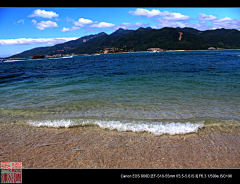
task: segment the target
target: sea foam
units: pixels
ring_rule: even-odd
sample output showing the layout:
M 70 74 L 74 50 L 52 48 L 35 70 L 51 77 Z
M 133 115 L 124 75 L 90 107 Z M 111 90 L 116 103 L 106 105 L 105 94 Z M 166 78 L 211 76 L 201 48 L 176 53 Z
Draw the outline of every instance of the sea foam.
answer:
M 176 122 L 178 123 L 173 122 L 169 123 L 155 122 L 149 123 L 151 122 L 133 122 L 125 123 L 117 121 L 107 121 L 109 122 L 103 121 L 99 121 L 101 122 L 97 122 L 100 128 L 113 130 L 115 129 L 119 131 L 123 131 L 142 132 L 146 132 L 151 133 L 154 135 L 171 134 L 169 135 L 180 134 L 184 134 L 193 132 L 197 132 L 199 128 L 203 127 L 203 122 L 193 123 L 188 122 L 186 123 L 182 123 Z
M 182 123 L 178 122 L 158 122 L 136 121 L 129 121 L 123 120 L 125 121 L 107 120 L 83 119 L 79 120 L 62 119 L 60 120 L 47 120 L 31 121 L 33 120 L 26 122 L 30 125 L 39 127 L 43 126 L 50 127 L 56 127 L 54 128 L 63 127 L 67 128 L 70 127 L 79 126 L 96 125 L 103 129 L 116 130 L 122 132 L 126 131 L 139 132 L 147 132 L 156 135 L 168 134 L 172 135 L 179 134 L 185 134 L 189 133 L 198 132 L 198 129 L 203 127 L 204 125 L 204 121 L 200 121 L 192 123 L 193 122 L 186 122 Z
M 49 127 L 53 127 L 58 128 L 63 127 L 67 128 L 74 125 L 74 122 L 70 120 L 67 120 L 63 119 L 61 120 L 44 120 L 32 121 L 34 120 L 27 121 L 28 124 L 32 126 L 33 126 L 42 127 L 40 126 L 46 127 L 44 126 Z

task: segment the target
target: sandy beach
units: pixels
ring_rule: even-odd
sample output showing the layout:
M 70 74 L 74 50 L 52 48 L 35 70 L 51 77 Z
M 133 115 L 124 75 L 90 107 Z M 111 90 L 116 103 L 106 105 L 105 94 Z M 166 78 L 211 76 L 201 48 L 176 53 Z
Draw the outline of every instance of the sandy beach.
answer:
M 170 136 L 170 135 L 153 136 L 152 134 L 146 133 L 120 132 L 116 131 L 104 130 L 96 126 L 92 126 L 68 128 L 60 128 L 34 127 L 12 123 L 0 123 L 0 158 L 1 162 L 22 162 L 23 168 L 240 168 L 240 127 L 236 125 L 205 127 L 197 133 Z

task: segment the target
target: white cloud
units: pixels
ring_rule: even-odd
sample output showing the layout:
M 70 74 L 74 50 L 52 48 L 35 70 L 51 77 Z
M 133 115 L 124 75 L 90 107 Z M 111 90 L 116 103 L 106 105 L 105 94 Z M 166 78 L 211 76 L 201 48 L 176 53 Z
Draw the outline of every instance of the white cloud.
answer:
M 145 16 L 149 18 L 156 16 L 163 16 L 168 14 L 169 12 L 167 11 L 161 12 L 158 10 L 154 9 L 150 11 L 146 9 L 139 8 L 138 7 L 136 11 L 129 11 L 128 13 L 132 14 L 133 15 L 141 16 Z
M 141 16 L 145 16 L 149 18 L 151 18 L 157 16 L 163 16 L 163 19 L 170 20 L 186 20 L 190 18 L 189 16 L 183 15 L 179 13 L 172 13 L 168 11 L 160 12 L 159 10 L 153 9 L 150 11 L 146 9 L 139 8 L 134 11 L 129 11 L 128 13 L 132 14 L 133 15 Z
M 213 27 L 212 25 L 208 25 L 200 23 L 201 24 L 191 24 L 188 26 L 186 27 L 191 27 L 202 31 L 206 30 L 210 30 L 214 28 Z
M 140 22 L 135 23 L 136 26 L 143 27 L 149 26 L 149 24 L 145 24 Z
M 177 21 L 178 19 L 178 21 L 183 20 L 187 20 L 191 17 L 184 15 L 183 15 L 179 13 L 173 13 L 169 12 L 166 16 L 163 16 L 164 19 L 169 20 Z
M 67 32 L 70 31 L 70 28 L 66 28 L 64 26 L 62 30 L 59 31 L 63 32 Z
M 220 28 L 231 29 L 236 29 L 240 30 L 240 19 L 236 20 L 237 19 L 232 19 L 228 17 L 223 17 L 225 18 L 219 19 L 218 17 L 211 15 L 207 15 L 203 13 L 199 13 L 201 14 L 198 16 L 199 21 L 200 19 L 200 24 L 196 25 L 199 29 L 216 29 Z M 213 24 L 209 25 L 203 24 L 209 21 Z
M 158 26 L 161 27 L 187 27 L 188 25 L 188 23 L 177 22 L 175 21 L 171 21 L 164 19 L 160 19 L 160 18 L 156 20 L 159 22 Z
M 38 10 L 34 10 L 34 12 L 30 15 L 27 17 L 39 17 L 53 19 L 51 18 L 56 17 L 60 16 L 56 13 L 52 11 L 48 11 L 37 9 Z
M 22 19 L 18 20 L 18 21 L 13 23 L 14 25 L 22 23 L 23 25 L 24 23 L 24 19 Z
M 214 24 L 214 28 L 221 28 L 232 29 L 236 29 L 240 30 L 240 19 L 236 20 L 237 19 L 232 19 L 228 17 L 225 17 L 225 18 L 214 20 L 211 22 Z
M 206 21 L 210 21 L 218 19 L 216 16 L 211 15 L 207 15 L 203 13 L 198 13 L 200 14 L 198 18 L 199 20 Z
M 31 22 L 35 25 L 37 24 L 37 21 L 33 19 Z
M 72 26 L 74 27 L 70 28 L 66 28 L 64 26 L 62 30 L 59 31 L 63 32 L 67 32 L 77 30 L 81 28 L 79 27 Z
M 155 9 L 149 10 L 141 8 L 138 8 L 134 11 L 129 11 L 130 14 L 140 16 L 145 16 L 152 19 L 154 18 L 154 21 L 157 21 L 159 27 L 185 27 L 189 25 L 189 23 L 185 21 L 190 20 L 190 16 L 184 15 L 180 13 L 178 13 L 166 11 L 161 12 L 161 11 Z M 138 26 L 146 26 L 146 23 L 145 25 L 140 23 L 138 23 Z M 162 17 L 160 18 L 155 18 L 157 17 Z M 153 27 L 156 28 L 156 26 Z M 183 21 L 185 22 L 180 22 Z
M 59 38 L 39 38 L 35 39 L 31 38 L 26 38 L 10 39 L 0 39 L 0 45 L 23 45 L 40 44 L 55 44 L 62 43 L 64 42 L 74 40 L 79 38 L 77 37 L 63 37 Z
M 93 21 L 89 19 L 80 18 L 78 21 L 80 23 L 85 24 L 89 24 L 93 23 Z
M 22 19 L 21 19 L 16 23 L 20 23 L 24 24 L 24 20 Z
M 214 22 L 216 23 L 227 22 L 231 22 L 233 20 L 231 18 L 227 17 L 224 18 L 215 20 Z
M 178 28 L 179 27 L 188 27 L 186 26 L 187 24 L 180 22 L 176 22 Z
M 158 26 L 161 27 L 192 27 L 200 30 L 215 29 L 219 28 L 232 29 L 236 29 L 240 30 L 240 19 L 236 20 L 237 19 L 232 19 L 228 17 L 227 17 L 220 19 L 218 17 L 211 15 L 207 15 L 203 13 L 199 13 L 198 20 L 199 20 L 199 24 L 192 24 L 188 21 L 190 18 L 189 16 L 183 15 L 179 13 L 175 13 L 167 12 L 169 13 L 161 18 L 156 19 L 158 22 Z M 211 24 L 205 24 L 208 20 Z
M 127 23 L 123 23 L 117 26 L 115 26 L 115 29 L 124 28 L 122 29 L 127 29 L 135 27 L 135 25 L 133 24 Z
M 111 23 L 103 22 L 99 22 L 101 23 L 91 25 L 90 27 L 101 28 L 108 28 L 116 26 L 115 25 Z
M 89 19 L 80 18 L 78 21 L 74 21 L 73 19 L 73 23 L 75 26 L 84 27 L 85 24 L 89 24 L 93 23 L 93 21 Z
M 58 27 L 57 23 L 52 21 L 42 21 L 39 23 L 38 24 L 36 20 L 32 20 L 31 22 L 35 25 L 36 25 L 36 28 L 40 30 L 44 30 L 46 28 L 52 28 L 50 29 L 57 27 Z
M 149 26 L 149 24 L 145 24 L 140 22 L 138 22 L 134 24 L 128 23 L 123 23 L 114 27 L 114 29 L 120 29 L 118 28 L 129 29 L 135 29 L 139 27 L 145 27 Z

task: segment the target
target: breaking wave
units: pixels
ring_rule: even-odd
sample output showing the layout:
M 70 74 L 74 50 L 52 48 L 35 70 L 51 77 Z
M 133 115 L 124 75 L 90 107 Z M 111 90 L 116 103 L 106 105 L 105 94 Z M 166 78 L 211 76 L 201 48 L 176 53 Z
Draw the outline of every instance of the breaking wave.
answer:
M 73 121 L 69 120 L 61 119 L 63 120 L 49 120 L 35 121 L 29 120 L 31 121 L 27 121 L 28 124 L 33 126 L 42 127 L 42 126 L 45 127 L 45 126 L 47 127 L 51 127 L 58 128 L 63 127 L 67 128 L 71 126 L 74 126 L 75 123 Z
M 28 124 L 32 126 L 41 127 L 41 126 L 48 127 L 54 127 L 56 128 L 65 127 L 65 128 L 77 126 L 87 126 L 91 125 L 94 126 L 98 126 L 103 129 L 116 130 L 121 132 L 125 131 L 140 132 L 147 132 L 152 134 L 154 135 L 171 134 L 169 135 L 182 134 L 193 133 L 193 132 L 197 133 L 199 128 L 202 128 L 204 125 L 204 121 L 192 122 L 158 122 L 136 121 L 131 121 L 125 120 L 121 121 L 115 120 L 104 120 L 86 119 L 82 119 L 78 120 L 74 119 L 62 119 L 60 120 L 46 120 L 32 121 L 34 120 L 27 121 Z

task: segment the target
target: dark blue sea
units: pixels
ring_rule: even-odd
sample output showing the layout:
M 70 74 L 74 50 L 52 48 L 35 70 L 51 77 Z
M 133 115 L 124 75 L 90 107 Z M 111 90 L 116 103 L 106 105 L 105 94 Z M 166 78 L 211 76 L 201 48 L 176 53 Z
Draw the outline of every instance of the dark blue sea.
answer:
M 148 53 L 128 53 L 93 55 L 81 55 L 68 58 L 46 58 L 40 59 L 10 60 L 0 63 L 0 123 L 23 123 L 32 126 L 60 127 L 89 126 L 99 126 L 100 128 L 121 131 L 148 132 L 155 135 L 168 134 L 182 134 L 196 132 L 205 126 L 224 124 L 238 124 L 240 120 L 240 51 L 233 50 L 223 51 L 183 51 Z

